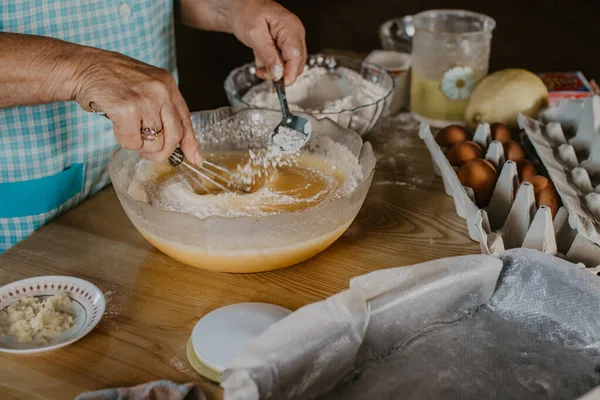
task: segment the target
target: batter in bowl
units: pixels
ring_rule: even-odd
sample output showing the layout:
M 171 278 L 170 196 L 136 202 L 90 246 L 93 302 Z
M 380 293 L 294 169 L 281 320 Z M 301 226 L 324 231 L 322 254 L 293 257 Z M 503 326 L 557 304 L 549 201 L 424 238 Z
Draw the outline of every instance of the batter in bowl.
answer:
M 293 155 L 282 155 L 270 150 L 252 150 L 245 152 L 235 152 L 207 154 L 207 158 L 234 171 L 232 180 L 236 191 L 232 193 L 225 193 L 205 182 L 210 189 L 210 194 L 192 180 L 184 168 L 172 168 L 169 164 L 158 164 L 142 160 L 137 165 L 135 175 L 131 181 L 128 190 L 130 196 L 163 210 L 184 212 L 203 219 L 214 216 L 223 217 L 244 217 L 261 218 L 272 215 L 307 211 L 328 202 L 350 194 L 362 180 L 362 171 L 356 156 L 343 146 L 330 141 L 321 152 L 302 151 Z M 219 249 L 201 244 L 197 246 L 170 241 L 138 228 L 148 241 L 170 256 L 187 264 L 205 268 L 227 271 L 245 272 L 274 269 L 294 264 L 310 257 L 326 248 L 342 234 L 350 224 L 351 219 L 339 226 L 333 226 L 327 234 L 287 246 L 256 249 L 251 246 L 225 249 Z
M 232 217 L 247 216 L 257 217 L 284 212 L 294 212 L 312 208 L 330 199 L 338 197 L 353 189 L 353 182 L 347 182 L 345 171 L 329 162 L 321 156 L 302 152 L 293 155 L 272 157 L 252 151 L 246 152 L 218 153 L 209 155 L 210 160 L 224 166 L 233 172 L 232 180 L 234 193 L 226 193 L 207 182 L 203 182 L 210 190 L 209 194 L 189 176 L 189 172 L 182 168 L 174 168 L 168 165 L 142 161 L 139 166 L 140 176 L 132 181 L 129 190 L 131 196 L 165 210 L 188 212 L 199 217 L 218 216 Z

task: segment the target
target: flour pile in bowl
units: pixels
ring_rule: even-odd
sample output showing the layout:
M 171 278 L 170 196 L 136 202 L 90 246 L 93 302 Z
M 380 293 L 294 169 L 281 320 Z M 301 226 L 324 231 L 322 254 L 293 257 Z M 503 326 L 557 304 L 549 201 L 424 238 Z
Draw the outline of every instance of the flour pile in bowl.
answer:
M 351 69 L 342 67 L 332 70 L 322 67 L 307 67 L 302 74 L 293 85 L 286 88 L 286 95 L 291 110 L 296 112 L 315 113 L 337 113 L 352 110 L 358 107 L 375 103 L 384 97 L 388 93 L 385 89 L 367 80 L 359 73 Z M 266 81 L 253 87 L 242 97 L 243 101 L 253 107 L 280 110 L 277 94 L 273 92 L 271 82 Z
M 198 186 L 183 168 L 174 168 L 167 164 L 158 164 L 143 160 L 139 161 L 133 178 L 128 189 L 128 194 L 137 200 L 146 202 L 159 209 L 189 213 L 201 218 L 213 216 L 226 217 L 260 217 L 288 212 L 296 212 L 311 209 L 327 202 L 347 196 L 361 183 L 363 178 L 362 169 L 356 156 L 344 146 L 325 136 L 318 137 L 317 144 L 309 151 L 303 150 L 294 154 L 284 154 L 275 147 L 263 148 L 244 151 L 217 152 L 210 154 L 205 154 L 207 158 L 233 171 L 231 181 L 236 191 L 232 193 L 223 192 L 213 187 L 210 194 Z

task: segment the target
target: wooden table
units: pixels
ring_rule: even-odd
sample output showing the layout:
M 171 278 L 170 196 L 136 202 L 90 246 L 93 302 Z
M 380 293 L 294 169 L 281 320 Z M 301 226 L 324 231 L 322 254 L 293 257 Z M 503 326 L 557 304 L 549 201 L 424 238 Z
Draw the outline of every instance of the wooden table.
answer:
M 259 274 L 239 275 L 208 272 L 183 265 L 158 252 L 140 236 L 125 215 L 112 188 L 107 189 L 43 228 L 21 243 L 0 256 L 0 285 L 33 276 L 56 274 L 76 276 L 96 284 L 107 296 L 107 311 L 99 326 L 81 341 L 60 350 L 44 354 L 28 356 L 0 354 L 0 398 L 45 399 L 67 399 L 85 391 L 111 387 L 130 386 L 158 379 L 168 379 L 180 382 L 196 382 L 210 398 L 221 398 L 220 388 L 196 375 L 188 365 L 185 355 L 185 346 L 194 325 L 203 315 L 221 306 L 246 301 L 275 303 L 293 310 L 346 289 L 350 278 L 378 269 L 408 265 L 433 259 L 479 252 L 479 245 L 468 238 L 464 221 L 456 216 L 452 199 L 444 193 L 441 179 L 434 175 L 429 154 L 418 137 L 415 123 L 409 131 L 395 132 L 395 127 L 407 118 L 401 116 L 387 121 L 368 137 L 378 155 L 378 169 L 368 197 L 356 220 L 343 237 L 322 253 L 312 259 L 287 269 Z

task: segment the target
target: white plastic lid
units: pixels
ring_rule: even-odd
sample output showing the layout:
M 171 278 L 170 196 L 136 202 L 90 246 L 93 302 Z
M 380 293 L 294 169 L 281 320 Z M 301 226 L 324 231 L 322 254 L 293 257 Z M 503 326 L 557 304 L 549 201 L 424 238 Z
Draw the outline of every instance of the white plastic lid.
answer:
M 240 354 L 247 344 L 261 334 L 270 326 L 291 313 L 291 311 L 279 306 L 263 303 L 240 303 L 226 306 L 212 311 L 199 320 L 193 330 L 191 339 L 194 350 L 199 359 L 209 367 L 219 372 L 223 372 L 236 356 Z

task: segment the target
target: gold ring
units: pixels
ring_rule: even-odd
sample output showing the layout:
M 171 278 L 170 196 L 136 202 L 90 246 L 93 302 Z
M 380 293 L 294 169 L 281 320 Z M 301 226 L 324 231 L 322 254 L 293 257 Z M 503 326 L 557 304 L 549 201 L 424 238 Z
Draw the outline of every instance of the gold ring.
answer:
M 141 136 L 142 140 L 151 142 L 156 140 L 162 133 L 162 130 L 156 131 L 155 129 L 151 128 L 143 128 L 141 131 Z
M 105 112 L 98 111 L 95 103 L 94 102 L 90 102 L 89 104 L 89 108 L 91 109 L 94 114 L 102 116 L 106 118 L 108 118 L 108 117 Z

